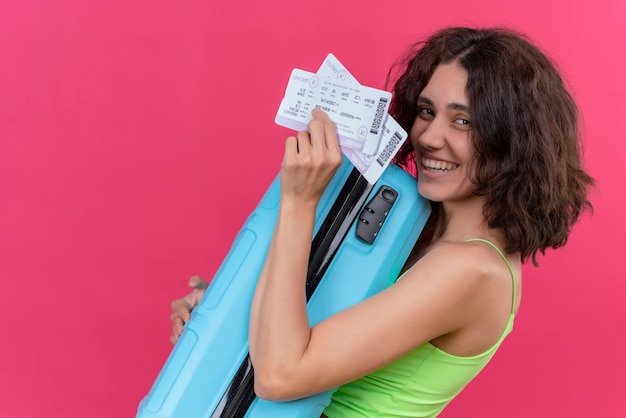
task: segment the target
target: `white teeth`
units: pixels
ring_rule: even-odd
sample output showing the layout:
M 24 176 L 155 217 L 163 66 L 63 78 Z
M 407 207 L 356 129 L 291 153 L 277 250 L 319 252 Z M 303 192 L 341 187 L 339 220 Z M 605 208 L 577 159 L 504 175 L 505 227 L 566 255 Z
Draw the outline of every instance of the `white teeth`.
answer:
M 427 168 L 436 170 L 447 171 L 455 169 L 458 165 L 445 162 L 437 160 L 433 160 L 429 159 L 423 157 L 421 161 L 422 161 L 422 165 L 423 165 Z

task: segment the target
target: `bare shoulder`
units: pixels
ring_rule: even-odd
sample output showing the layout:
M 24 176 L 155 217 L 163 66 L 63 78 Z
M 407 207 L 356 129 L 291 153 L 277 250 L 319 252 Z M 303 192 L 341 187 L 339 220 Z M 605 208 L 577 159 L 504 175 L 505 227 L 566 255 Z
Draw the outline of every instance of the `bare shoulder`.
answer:
M 486 243 L 477 241 L 465 242 L 453 242 L 443 241 L 438 243 L 430 250 L 414 265 L 407 272 L 397 284 L 408 287 L 414 287 L 416 291 L 423 292 L 439 298 L 441 303 L 448 304 L 451 308 L 451 312 L 465 312 L 473 305 L 480 305 L 487 299 L 511 294 L 511 277 L 508 268 L 501 255 L 492 247 Z M 513 263 L 513 271 L 519 274 L 520 268 Z M 506 298 L 509 302 L 510 309 L 510 298 Z
M 448 324 L 447 329 L 431 341 L 437 346 L 445 351 L 459 355 L 473 355 L 479 353 L 492 346 L 500 336 L 509 317 L 512 307 L 513 284 L 509 270 L 501 255 L 492 247 L 486 243 L 478 241 L 470 242 L 440 242 L 410 269 L 405 286 L 411 285 L 426 291 L 432 297 L 437 297 L 446 307 L 444 319 Z M 513 271 L 519 273 L 520 267 L 518 263 L 511 262 Z M 514 309 L 518 306 L 520 293 L 518 289 Z M 428 279 L 436 276 L 436 280 Z
M 450 242 L 442 241 L 433 246 L 418 262 L 409 269 L 406 275 L 414 280 L 427 280 L 431 277 L 437 277 L 438 282 L 444 282 L 448 284 L 456 282 L 463 287 L 470 287 L 480 284 L 485 276 L 489 274 L 493 253 L 498 255 L 493 249 L 475 242 Z

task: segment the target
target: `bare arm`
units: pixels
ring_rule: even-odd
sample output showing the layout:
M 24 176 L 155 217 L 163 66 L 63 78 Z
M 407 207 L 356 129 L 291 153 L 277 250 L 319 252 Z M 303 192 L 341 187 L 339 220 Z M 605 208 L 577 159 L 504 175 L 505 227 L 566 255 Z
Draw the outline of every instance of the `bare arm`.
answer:
M 277 366 L 298 363 L 306 349 L 310 337 L 304 288 L 312 237 L 316 206 L 325 188 L 341 162 L 341 154 L 334 125 L 323 112 L 314 111 L 314 118 L 310 123 L 307 131 L 299 133 L 297 137 L 289 137 L 286 142 L 285 153 L 281 169 L 281 196 L 278 219 L 268 254 L 258 282 L 252 304 L 249 336 L 250 352 L 257 380 L 262 379 L 267 386 L 268 376 L 273 376 Z

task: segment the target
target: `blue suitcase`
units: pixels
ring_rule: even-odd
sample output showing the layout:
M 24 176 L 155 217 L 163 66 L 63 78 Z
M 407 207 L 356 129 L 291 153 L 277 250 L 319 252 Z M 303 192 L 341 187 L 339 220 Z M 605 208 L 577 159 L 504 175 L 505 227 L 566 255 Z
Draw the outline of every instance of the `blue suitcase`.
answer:
M 191 318 L 148 394 L 139 404 L 137 418 L 256 418 L 263 417 L 280 418 L 319 417 L 330 401 L 333 390 L 298 400 L 286 402 L 269 402 L 256 397 L 253 390 L 253 371 L 248 355 L 248 339 L 249 310 L 256 282 L 264 262 L 276 220 L 279 200 L 279 182 L 277 177 L 271 185 L 236 237 L 229 252 L 212 280 L 201 302 L 192 313 Z M 306 287 L 311 325 L 372 295 L 393 283 L 416 241 L 430 213 L 430 205 L 417 192 L 416 180 L 400 168 L 391 164 L 375 185 L 369 185 L 346 158 L 327 188 L 318 205 Z

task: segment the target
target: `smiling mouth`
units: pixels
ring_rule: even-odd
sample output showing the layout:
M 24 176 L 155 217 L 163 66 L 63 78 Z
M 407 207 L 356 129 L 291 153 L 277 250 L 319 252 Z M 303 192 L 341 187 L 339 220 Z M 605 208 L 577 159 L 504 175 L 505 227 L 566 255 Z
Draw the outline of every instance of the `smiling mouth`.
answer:
M 434 160 L 422 157 L 421 162 L 424 167 L 429 170 L 439 171 L 441 172 L 455 170 L 458 166 L 458 164 L 455 164 L 438 160 Z

